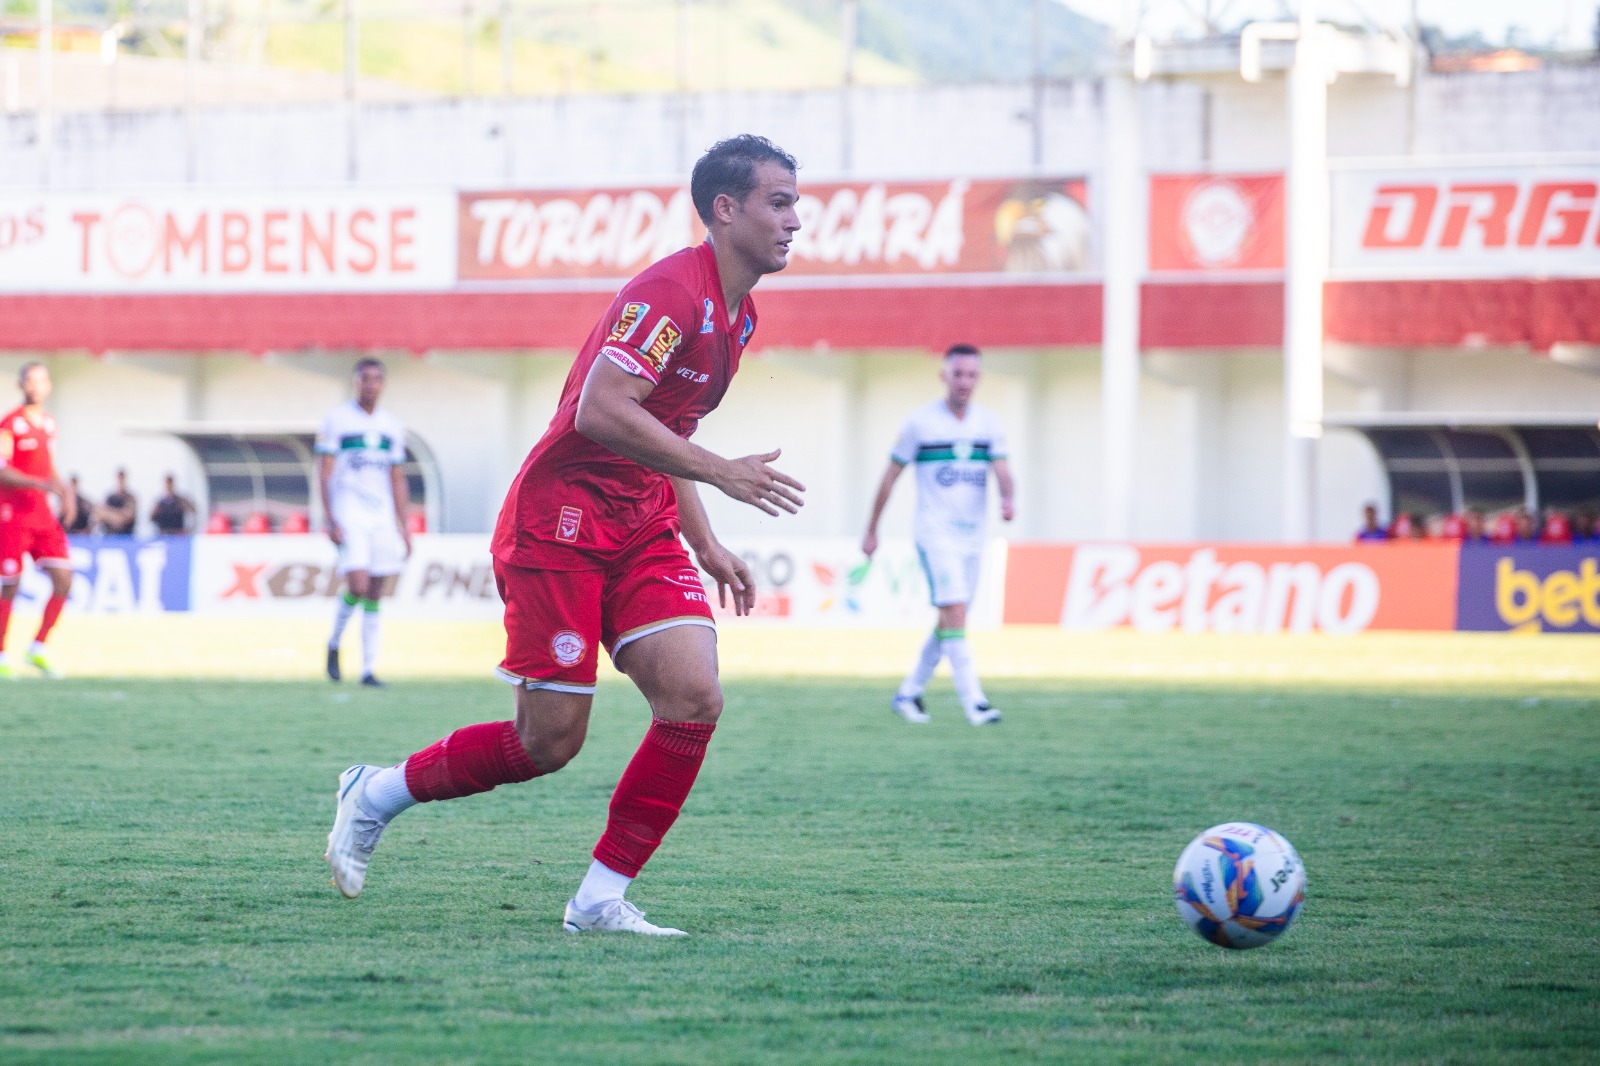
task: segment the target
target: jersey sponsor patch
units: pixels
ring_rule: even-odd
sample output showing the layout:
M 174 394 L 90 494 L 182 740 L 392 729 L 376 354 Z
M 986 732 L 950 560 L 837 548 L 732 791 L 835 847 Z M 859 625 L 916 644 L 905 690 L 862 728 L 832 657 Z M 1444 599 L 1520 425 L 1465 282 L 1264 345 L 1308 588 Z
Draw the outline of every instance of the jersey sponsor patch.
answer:
M 668 360 L 681 343 L 683 336 L 682 332 L 670 318 L 663 316 L 640 346 L 642 356 L 646 361 L 658 374 L 663 371 Z
M 642 302 L 630 302 L 625 304 L 621 314 L 608 335 L 608 342 L 626 341 L 632 338 L 643 318 L 649 313 L 650 304 Z
M 632 352 L 618 346 L 608 344 L 601 348 L 600 353 L 628 373 L 645 378 L 653 382 L 658 380 L 658 374 L 650 371 L 636 358 Z
M 559 515 L 556 536 L 558 540 L 571 543 L 576 541 L 582 520 L 582 513 L 581 509 L 569 506 L 563 506 Z
M 551 640 L 551 653 L 556 662 L 563 666 L 573 666 L 582 659 L 586 651 L 586 642 L 582 635 L 572 630 L 564 630 L 555 634 Z
M 752 316 L 746 315 L 744 321 L 741 331 L 739 342 L 741 348 L 746 346 L 753 332 L 754 326 L 754 322 Z
M 708 334 L 713 332 L 715 327 L 713 322 L 714 310 L 714 306 L 713 301 L 709 298 L 705 298 L 703 302 L 704 313 L 703 320 L 700 330 L 700 334 Z

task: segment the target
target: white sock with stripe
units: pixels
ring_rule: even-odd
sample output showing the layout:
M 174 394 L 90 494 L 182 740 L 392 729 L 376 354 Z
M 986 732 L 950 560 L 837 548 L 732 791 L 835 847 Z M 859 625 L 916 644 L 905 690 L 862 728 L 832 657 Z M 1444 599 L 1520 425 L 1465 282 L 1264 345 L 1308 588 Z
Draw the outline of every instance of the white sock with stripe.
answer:
M 963 629 L 942 631 L 941 645 L 945 656 L 950 663 L 955 686 L 964 710 L 970 715 L 981 704 L 987 703 Z
M 362 637 L 362 676 L 372 675 L 380 644 L 380 628 L 379 601 L 370 599 L 362 601 L 363 610 L 361 627 Z
M 921 649 L 918 660 L 901 684 L 897 696 L 909 699 L 919 697 L 924 691 L 928 682 L 936 670 L 942 654 L 940 639 L 937 630 L 929 634 Z

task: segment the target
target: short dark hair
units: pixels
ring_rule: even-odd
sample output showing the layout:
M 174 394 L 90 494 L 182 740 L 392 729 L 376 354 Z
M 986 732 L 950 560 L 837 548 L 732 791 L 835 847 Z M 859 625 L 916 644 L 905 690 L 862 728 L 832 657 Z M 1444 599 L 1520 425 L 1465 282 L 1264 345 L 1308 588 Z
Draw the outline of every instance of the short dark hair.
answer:
M 352 372 L 352 376 L 358 375 L 364 370 L 370 368 L 376 368 L 386 376 L 386 369 L 385 365 L 381 360 L 371 357 L 367 357 L 358 361 L 355 365 Z
M 35 360 L 26 362 L 20 367 L 18 375 L 18 383 L 19 387 L 25 384 L 27 378 L 32 370 L 44 367 L 45 363 Z
M 692 201 L 702 222 L 709 226 L 712 218 L 712 208 L 717 196 L 725 193 L 741 203 L 756 187 L 756 167 L 763 163 L 778 163 L 792 174 L 797 172 L 798 164 L 792 156 L 766 138 L 751 134 L 742 134 L 716 143 L 698 160 L 692 171 L 690 187 Z
M 957 356 L 970 356 L 977 357 L 981 355 L 980 350 L 974 345 L 962 342 L 953 344 L 948 347 L 944 355 L 946 359 Z

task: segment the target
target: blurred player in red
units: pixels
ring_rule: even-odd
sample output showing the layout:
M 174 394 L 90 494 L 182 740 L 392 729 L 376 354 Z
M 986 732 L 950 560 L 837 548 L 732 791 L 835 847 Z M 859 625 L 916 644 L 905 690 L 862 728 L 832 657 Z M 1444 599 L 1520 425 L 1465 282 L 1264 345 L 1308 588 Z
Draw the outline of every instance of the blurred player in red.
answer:
M 348 898 L 360 894 L 371 853 L 389 820 L 415 803 L 456 798 L 555 772 L 577 755 L 585 740 L 601 645 L 645 695 L 654 719 L 611 799 L 609 819 L 585 878 L 565 910 L 564 928 L 681 936 L 683 931 L 651 925 L 623 893 L 673 824 L 694 782 L 722 707 L 713 621 L 705 589 L 679 538 L 680 531 L 725 603 L 730 591 L 737 614 L 749 613 L 757 591 L 747 566 L 715 539 L 696 488 L 698 481 L 773 515 L 800 508 L 803 485 L 771 467 L 779 451 L 729 460 L 688 442 L 701 419 L 719 405 L 757 323 L 750 291 L 762 276 L 783 269 L 798 222 L 795 161 L 763 138 L 745 135 L 718 143 L 697 162 L 691 180 L 691 198 L 709 233 L 705 243 L 660 260 L 624 286 L 591 332 L 569 374 L 554 419 L 512 483 L 491 543 L 497 583 L 505 604 L 506 654 L 497 673 L 516 687 L 516 720 L 468 725 L 390 768 L 356 765 L 340 776 L 338 809 L 327 852 L 335 886 Z
M 0 419 L 0 679 L 15 676 L 4 649 L 12 607 L 20 585 L 22 556 L 27 555 L 52 577 L 52 592 L 45 605 L 42 621 L 25 660 L 48 678 L 60 677 L 46 656 L 45 643 L 67 600 L 73 576 L 63 524 L 72 525 L 76 515 L 76 498 L 56 472 L 52 454 L 57 425 L 43 407 L 52 390 L 48 369 L 40 363 L 27 363 L 20 370 L 19 383 L 24 403 Z M 60 522 L 52 511 L 47 495 L 54 494 L 63 502 Z

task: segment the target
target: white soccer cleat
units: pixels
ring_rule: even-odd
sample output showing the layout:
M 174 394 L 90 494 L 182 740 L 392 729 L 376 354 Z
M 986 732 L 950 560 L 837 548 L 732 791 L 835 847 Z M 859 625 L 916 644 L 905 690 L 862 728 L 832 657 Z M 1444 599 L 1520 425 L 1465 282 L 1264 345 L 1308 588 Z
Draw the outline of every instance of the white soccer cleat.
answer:
M 597 910 L 587 912 L 578 910 L 574 901 L 569 901 L 565 911 L 563 927 L 567 932 L 578 933 L 590 930 L 628 932 L 645 935 L 660 936 L 687 936 L 685 931 L 673 928 L 657 926 L 645 920 L 644 912 L 632 903 L 621 898 L 603 903 Z
M 1002 719 L 1001 712 L 985 702 L 966 712 L 966 716 L 969 723 L 975 726 L 980 726 L 999 723 Z
M 893 699 L 891 705 L 894 712 L 910 723 L 928 723 L 932 717 L 926 713 L 921 696 L 908 697 L 897 694 Z
M 369 861 L 386 825 L 371 817 L 360 805 L 367 777 L 382 768 L 376 766 L 361 764 L 349 768 L 340 775 L 336 816 L 324 857 L 332 872 L 332 884 L 347 898 L 356 898 L 362 891 Z

